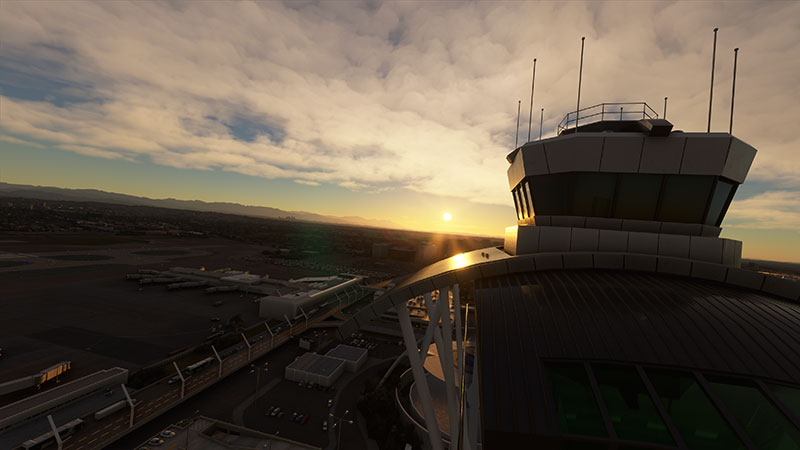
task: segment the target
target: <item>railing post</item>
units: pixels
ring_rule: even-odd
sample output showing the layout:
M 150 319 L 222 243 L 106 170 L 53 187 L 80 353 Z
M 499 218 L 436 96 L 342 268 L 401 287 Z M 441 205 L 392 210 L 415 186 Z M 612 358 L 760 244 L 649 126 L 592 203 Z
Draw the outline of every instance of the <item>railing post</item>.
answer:
M 601 106 L 601 121 L 605 120 L 604 119 L 604 107 L 605 103 L 602 103 Z
M 243 336 L 244 341 L 247 346 L 248 350 L 248 362 L 250 361 L 251 357 L 251 345 L 249 342 L 249 341 L 243 332 L 241 334 L 242 338 Z
M 173 364 L 179 377 L 181 381 L 181 399 L 185 398 L 184 397 L 185 391 L 185 380 L 176 362 L 174 361 L 173 360 Z
M 121 384 L 121 388 L 126 397 L 128 404 L 130 407 L 130 409 L 129 428 L 132 428 L 134 420 L 134 408 L 135 406 L 124 384 Z
M 223 361 L 214 346 L 213 344 L 211 347 L 214 353 L 219 365 L 218 372 L 218 378 L 221 378 L 223 365 Z
M 623 120 L 623 107 L 620 107 L 620 120 Z
M 274 335 L 269 326 L 267 322 L 264 322 L 265 326 L 270 334 L 271 338 L 271 342 L 270 347 L 273 348 L 274 346 Z

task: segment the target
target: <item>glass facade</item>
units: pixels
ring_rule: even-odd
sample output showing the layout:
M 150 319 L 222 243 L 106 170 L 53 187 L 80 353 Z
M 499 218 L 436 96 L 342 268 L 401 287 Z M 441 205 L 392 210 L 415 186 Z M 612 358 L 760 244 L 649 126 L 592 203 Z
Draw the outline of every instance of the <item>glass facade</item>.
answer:
M 613 218 L 669 222 L 706 224 L 718 226 L 736 190 L 736 184 L 715 176 L 695 175 L 621 174 L 590 172 L 575 172 L 532 176 L 525 179 L 514 189 L 513 194 L 518 205 L 518 216 L 532 217 L 534 209 L 539 215 L 560 216 L 613 217 Z
M 555 404 L 555 414 L 563 437 L 562 448 L 601 448 L 636 449 L 651 446 L 658 448 L 678 448 L 679 439 L 690 449 L 702 450 L 743 449 L 748 447 L 741 440 L 747 438 L 760 450 L 781 450 L 800 449 L 800 432 L 784 412 L 794 417 L 800 410 L 800 388 L 769 383 L 763 385 L 773 397 L 764 394 L 753 380 L 706 375 L 704 385 L 692 373 L 666 369 L 645 369 L 641 371 L 631 364 L 590 363 L 590 372 L 579 362 L 552 362 L 545 365 L 550 388 Z M 603 416 L 606 412 L 612 429 L 607 429 Z M 773 403 L 774 400 L 783 407 L 783 411 Z M 707 393 L 713 393 L 713 400 Z
M 614 366 L 599 366 L 593 365 L 593 370 L 602 397 L 606 405 L 611 423 L 620 439 L 666 445 L 674 445 L 674 441 L 658 412 L 642 380 L 634 367 Z
M 605 437 L 607 434 L 596 398 L 590 386 L 588 376 L 582 364 L 553 364 L 546 367 L 550 384 L 556 403 L 558 421 L 562 433 L 575 435 Z
M 754 384 L 743 380 L 735 380 L 708 377 L 708 380 L 715 394 L 723 403 L 725 408 L 732 413 L 738 423 L 758 449 L 765 450 L 783 450 L 800 449 L 800 433 L 760 391 Z
M 781 403 L 797 421 L 800 421 L 800 389 L 783 385 L 767 383 L 766 385 L 771 392 Z
M 739 440 L 731 427 L 723 418 L 702 389 L 693 375 L 688 373 L 657 370 L 648 370 L 647 375 L 660 398 L 661 402 L 689 449 L 729 450 L 746 448 Z

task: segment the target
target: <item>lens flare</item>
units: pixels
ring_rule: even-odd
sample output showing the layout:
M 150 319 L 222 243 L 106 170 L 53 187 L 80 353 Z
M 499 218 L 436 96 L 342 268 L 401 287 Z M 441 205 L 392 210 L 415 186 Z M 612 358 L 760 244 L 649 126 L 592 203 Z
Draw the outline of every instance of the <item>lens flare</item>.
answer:
M 446 221 L 450 221 L 452 220 L 452 216 L 451 213 L 447 212 L 443 214 L 443 220 Z

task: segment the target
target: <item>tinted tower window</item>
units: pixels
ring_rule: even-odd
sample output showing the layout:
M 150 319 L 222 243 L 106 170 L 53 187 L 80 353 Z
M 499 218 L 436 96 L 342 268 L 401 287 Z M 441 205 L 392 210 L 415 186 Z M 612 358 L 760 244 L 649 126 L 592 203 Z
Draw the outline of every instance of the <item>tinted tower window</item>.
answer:
M 719 179 L 717 182 L 708 212 L 706 217 L 705 224 L 710 225 L 718 226 L 722 213 L 733 190 L 734 185 L 732 183 Z
M 665 222 L 694 223 L 703 223 L 704 215 L 713 182 L 713 176 L 693 175 L 668 175 L 665 180 L 658 220 Z
M 620 181 L 615 212 L 615 217 L 625 219 L 653 220 L 656 211 L 662 180 L 662 175 L 644 174 L 621 174 Z

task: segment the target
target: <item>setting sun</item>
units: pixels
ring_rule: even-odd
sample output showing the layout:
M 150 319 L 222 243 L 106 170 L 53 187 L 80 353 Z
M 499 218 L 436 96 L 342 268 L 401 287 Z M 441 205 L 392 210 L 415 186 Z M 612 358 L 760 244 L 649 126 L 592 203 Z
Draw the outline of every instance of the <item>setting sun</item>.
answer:
M 452 217 L 451 213 L 447 212 L 443 214 L 443 220 L 445 221 L 449 221 L 453 218 Z

